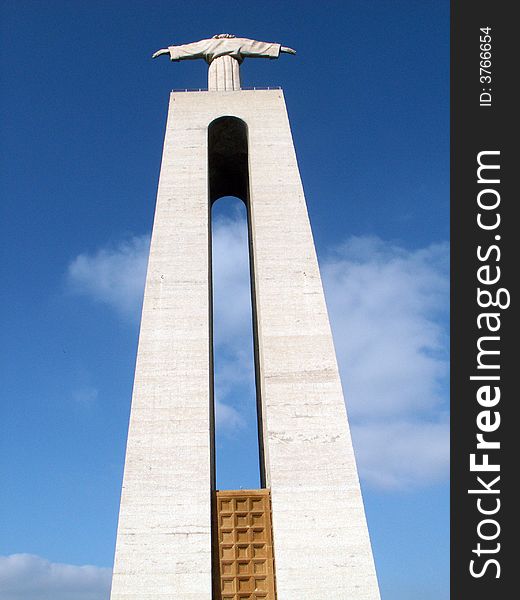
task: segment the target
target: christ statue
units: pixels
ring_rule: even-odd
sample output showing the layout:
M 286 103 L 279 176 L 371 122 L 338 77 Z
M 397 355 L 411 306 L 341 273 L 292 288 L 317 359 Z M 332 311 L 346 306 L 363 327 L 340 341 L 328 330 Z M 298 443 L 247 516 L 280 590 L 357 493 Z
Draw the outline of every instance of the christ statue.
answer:
M 245 38 L 238 38 L 231 34 L 219 34 L 210 39 L 205 39 L 200 41 L 166 48 L 159 50 L 153 54 L 152 58 L 169 54 L 171 61 L 203 59 L 209 64 L 208 79 L 208 89 L 213 91 L 240 90 L 240 84 L 239 67 L 245 58 L 278 58 L 280 53 L 296 54 L 295 50 L 275 43 L 257 41 Z

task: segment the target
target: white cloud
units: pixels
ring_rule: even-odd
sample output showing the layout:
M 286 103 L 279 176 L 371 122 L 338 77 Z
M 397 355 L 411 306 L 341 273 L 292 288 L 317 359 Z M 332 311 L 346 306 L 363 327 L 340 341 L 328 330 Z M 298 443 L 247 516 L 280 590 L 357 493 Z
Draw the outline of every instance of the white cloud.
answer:
M 93 566 L 80 566 L 51 562 L 38 556 L 27 554 L 16 554 L 8 556 L 0 556 L 0 599 L 5 600 L 109 600 L 112 573 L 112 569 Z
M 366 482 L 376 487 L 391 488 L 414 487 L 438 481 L 447 475 L 449 456 L 449 430 L 446 417 L 447 376 L 448 372 L 446 316 L 448 302 L 448 244 L 436 244 L 413 252 L 375 237 L 354 237 L 337 249 L 322 265 L 322 273 L 352 430 L 355 449 L 361 475 Z
M 92 254 L 80 254 L 69 264 L 67 276 L 70 289 L 75 292 L 83 294 L 90 297 L 96 301 L 107 304 L 125 317 L 137 318 L 142 301 L 149 247 L 149 236 L 137 236 L 110 248 L 103 248 Z
M 448 244 L 436 244 L 415 250 L 409 250 L 376 237 L 352 237 L 321 261 L 321 269 L 361 477 L 369 484 L 381 488 L 411 488 L 436 482 L 446 476 L 448 467 L 447 378 L 448 371 L 446 314 L 448 305 Z M 214 226 L 213 252 L 215 268 L 215 298 L 220 310 L 215 313 L 217 422 L 222 428 L 243 428 L 245 416 L 232 400 L 233 396 L 251 394 L 251 376 L 253 365 L 247 345 L 250 341 L 250 290 L 248 284 L 247 231 L 242 217 L 216 219 Z M 94 255 L 80 255 L 69 266 L 69 278 L 75 288 L 125 314 L 136 314 L 141 301 L 148 249 L 148 238 L 142 235 L 111 250 L 102 249 Z
M 224 346 L 229 350 L 242 346 L 244 340 L 251 329 L 251 291 L 248 283 L 249 271 L 247 228 L 244 220 L 240 218 L 221 217 L 216 219 L 213 225 L 212 243 L 214 275 L 214 302 L 218 310 L 215 315 L 214 330 L 214 336 L 220 346 Z M 237 344 L 237 339 L 242 343 Z
M 237 402 L 237 398 L 254 398 L 254 370 L 252 344 L 251 292 L 249 282 L 249 269 L 247 227 L 239 212 L 235 219 L 221 215 L 214 220 L 212 242 L 213 268 L 215 367 L 216 418 L 218 431 L 226 434 L 245 427 L 247 422 L 246 407 L 241 403 Z
M 422 420 L 414 421 L 408 414 L 408 420 L 370 421 L 361 422 L 352 426 L 352 434 L 361 477 L 373 487 L 381 489 L 412 489 L 439 481 L 446 477 L 449 463 L 449 424 L 445 415 L 440 415 L 437 422 L 429 422 Z
M 216 426 L 222 428 L 223 431 L 230 430 L 230 431 L 243 428 L 245 425 L 245 418 L 236 408 L 231 405 L 216 399 L 215 406 L 215 412 Z

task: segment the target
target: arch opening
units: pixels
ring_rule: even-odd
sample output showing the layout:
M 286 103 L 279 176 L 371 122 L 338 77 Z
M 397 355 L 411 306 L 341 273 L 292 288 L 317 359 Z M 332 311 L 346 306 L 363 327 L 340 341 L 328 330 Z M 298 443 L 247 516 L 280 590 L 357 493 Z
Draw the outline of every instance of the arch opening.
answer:
M 257 489 L 265 486 L 265 474 L 263 448 L 263 434 L 259 377 L 254 284 L 254 266 L 250 226 L 248 148 L 247 124 L 236 117 L 225 116 L 215 120 L 208 126 L 208 166 L 209 180 L 211 259 L 211 307 L 212 364 L 213 426 L 213 489 Z
M 247 126 L 245 122 L 235 117 L 225 116 L 213 121 L 208 128 L 208 158 L 210 199 L 211 203 L 224 196 L 235 196 L 247 203 L 248 195 L 248 153 Z

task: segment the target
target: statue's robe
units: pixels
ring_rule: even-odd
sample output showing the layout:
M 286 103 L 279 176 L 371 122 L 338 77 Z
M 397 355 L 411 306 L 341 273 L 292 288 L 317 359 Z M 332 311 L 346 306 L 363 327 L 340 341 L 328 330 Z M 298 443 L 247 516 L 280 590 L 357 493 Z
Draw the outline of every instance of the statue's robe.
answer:
M 212 38 L 182 45 L 168 47 L 171 61 L 198 59 L 202 58 L 209 64 L 208 79 L 208 89 L 217 91 L 226 90 L 240 90 L 239 64 L 246 58 L 279 58 L 281 44 L 251 40 L 246 38 Z
M 271 43 L 252 40 L 245 38 L 212 38 L 182 45 L 169 47 L 170 57 L 172 61 L 187 59 L 194 59 L 203 58 L 209 65 L 216 59 L 225 56 L 229 56 L 241 63 L 244 58 L 263 57 L 274 58 L 278 58 L 280 51 L 281 45 L 277 43 Z

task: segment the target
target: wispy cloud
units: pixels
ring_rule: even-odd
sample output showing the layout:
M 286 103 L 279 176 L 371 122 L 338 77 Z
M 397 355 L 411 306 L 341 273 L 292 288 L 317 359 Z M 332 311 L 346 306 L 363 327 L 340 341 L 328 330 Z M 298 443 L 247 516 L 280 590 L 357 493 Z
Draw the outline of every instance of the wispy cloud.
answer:
M 103 248 L 92 254 L 85 253 L 78 256 L 69 264 L 67 275 L 68 286 L 71 291 L 85 295 L 98 302 L 106 304 L 117 311 L 122 316 L 133 319 L 137 319 L 142 301 L 149 247 L 149 235 L 133 237 L 113 247 Z
M 254 368 L 252 346 L 251 290 L 249 283 L 249 267 L 247 229 L 244 219 L 238 213 L 233 217 L 221 215 L 214 219 L 212 241 L 214 313 L 215 373 L 215 386 L 217 431 L 227 434 L 245 428 L 248 421 L 246 409 L 252 405 L 236 402 L 237 398 L 254 398 Z
M 449 463 L 449 424 L 444 414 L 431 414 L 432 422 L 422 419 L 414 419 L 410 412 L 404 420 L 392 419 L 386 421 L 366 420 L 353 424 L 352 433 L 356 455 L 362 478 L 373 487 L 387 490 L 406 489 L 410 490 L 442 480 L 446 477 Z
M 446 476 L 448 467 L 447 372 L 448 245 L 439 243 L 411 251 L 376 237 L 354 237 L 330 251 L 320 263 L 361 477 L 371 486 L 387 489 L 412 488 L 436 482 Z M 245 417 L 231 402 L 232 393 L 249 393 L 253 364 L 246 345 L 251 334 L 250 297 L 249 285 L 244 285 L 249 271 L 246 238 L 247 234 L 242 217 L 217 219 L 214 227 L 213 251 L 215 263 L 215 300 L 219 307 L 215 321 L 217 385 L 217 418 L 220 426 L 241 427 Z M 102 249 L 93 255 L 79 255 L 69 267 L 69 279 L 75 289 L 109 305 L 121 314 L 136 314 L 140 306 L 148 248 L 148 237 L 141 236 L 110 250 Z
M 237 339 L 241 340 L 250 335 L 251 327 L 251 291 L 248 283 L 249 271 L 247 228 L 244 220 L 238 215 L 234 218 L 223 216 L 217 218 L 213 224 L 212 247 L 213 258 L 214 298 L 214 304 L 218 309 L 215 314 L 214 335 L 218 345 L 229 352 L 243 346 L 243 343 L 237 344 Z
M 361 475 L 367 483 L 380 488 L 411 488 L 438 481 L 447 476 L 449 460 L 449 429 L 447 415 L 448 342 L 447 337 L 448 279 L 448 244 L 436 244 L 416 250 L 408 250 L 375 237 L 354 237 L 333 251 L 322 264 L 322 273 L 344 388 L 355 448 Z
M 224 431 L 228 430 L 232 431 L 238 429 L 242 429 L 245 425 L 246 421 L 243 415 L 233 406 L 218 399 L 216 399 L 215 406 L 215 411 L 216 425 Z
M 8 556 L 0 556 L 0 599 L 5 600 L 109 600 L 112 573 L 112 569 L 93 566 L 79 566 L 52 562 L 37 556 L 29 554 L 16 554 Z
M 332 324 L 335 334 L 335 344 L 349 398 L 349 412 L 353 418 L 360 417 L 395 415 L 412 410 L 427 410 L 438 405 L 442 398 L 443 391 L 440 385 L 447 372 L 447 333 L 441 317 L 446 314 L 448 295 L 448 279 L 447 272 L 448 248 L 446 244 L 433 245 L 422 249 L 411 251 L 373 237 L 352 238 L 329 255 L 322 266 L 322 275 Z

